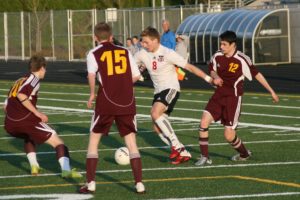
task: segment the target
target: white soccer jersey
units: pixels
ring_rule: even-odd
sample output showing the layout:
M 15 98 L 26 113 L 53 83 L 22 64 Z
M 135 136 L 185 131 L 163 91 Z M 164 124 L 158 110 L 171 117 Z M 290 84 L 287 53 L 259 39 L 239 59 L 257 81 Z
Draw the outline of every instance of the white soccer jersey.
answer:
M 184 68 L 188 62 L 173 50 L 160 45 L 157 51 L 153 53 L 149 52 L 144 49 L 136 53 L 134 57 L 138 65 L 139 64 L 144 64 L 146 67 L 150 75 L 154 85 L 154 93 L 156 94 L 166 89 L 175 89 L 180 92 L 180 87 L 176 71 L 174 65 Z

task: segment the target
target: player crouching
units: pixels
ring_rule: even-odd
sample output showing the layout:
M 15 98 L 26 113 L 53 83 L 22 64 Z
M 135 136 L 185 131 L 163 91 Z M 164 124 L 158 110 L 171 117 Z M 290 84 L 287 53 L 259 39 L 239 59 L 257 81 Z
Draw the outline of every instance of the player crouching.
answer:
M 40 171 L 40 167 L 36 155 L 36 145 L 46 143 L 52 146 L 55 150 L 57 159 L 61 167 L 61 176 L 64 178 L 79 178 L 83 176 L 74 169 L 71 170 L 69 160 L 70 160 L 68 148 L 64 144 L 60 137 L 57 135 L 56 131 L 47 124 L 48 120 L 48 117 L 37 109 L 36 106 L 40 84 L 40 80 L 44 78 L 46 71 L 46 61 L 44 57 L 38 55 L 30 57 L 29 68 L 30 73 L 21 78 L 16 81 L 10 90 L 4 105 L 4 109 L 6 113 L 5 121 L 5 125 L 4 127 L 9 134 L 14 137 L 24 139 L 24 148 L 31 167 L 31 175 L 38 175 Z

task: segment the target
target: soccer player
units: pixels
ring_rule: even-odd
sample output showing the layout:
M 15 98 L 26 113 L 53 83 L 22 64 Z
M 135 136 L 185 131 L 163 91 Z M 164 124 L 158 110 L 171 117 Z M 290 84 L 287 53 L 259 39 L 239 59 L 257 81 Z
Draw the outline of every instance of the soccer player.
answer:
M 83 176 L 80 173 L 76 172 L 74 168 L 72 171 L 69 162 L 69 153 L 68 149 L 64 144 L 61 138 L 57 135 L 56 131 L 47 124 L 48 120 L 48 117 L 37 109 L 36 106 L 40 84 L 40 80 L 44 78 L 46 71 L 46 61 L 44 57 L 37 55 L 30 57 L 29 64 L 29 74 L 17 80 L 13 85 L 8 94 L 4 108 L 6 113 L 5 122 L 5 129 L 13 137 L 24 139 L 24 148 L 31 167 L 31 175 L 38 175 L 40 168 L 36 155 L 36 145 L 46 143 L 52 146 L 56 152 L 56 156 L 62 170 L 61 175 L 64 178 L 78 178 Z
M 112 38 L 112 31 L 109 25 L 105 23 L 99 23 L 95 26 L 94 33 L 98 46 L 88 52 L 87 59 L 88 78 L 90 89 L 90 96 L 87 104 L 88 108 L 92 108 L 92 103 L 95 97 L 95 80 L 96 76 L 100 83 L 98 91 L 94 113 L 91 124 L 90 131 L 90 135 L 86 163 L 86 184 L 80 188 L 79 193 L 93 193 L 96 189 L 95 177 L 98 158 L 98 145 L 102 136 L 108 135 L 111 126 L 114 120 L 121 136 L 124 138 L 126 146 L 129 150 L 130 163 L 135 181 L 136 193 L 145 193 L 145 188 L 142 182 L 142 168 L 141 157 L 136 142 L 136 134 L 137 130 L 136 123 L 136 107 L 133 87 L 133 83 L 137 81 L 140 77 L 140 73 L 138 67 L 134 61 L 133 57 L 129 51 L 122 47 L 114 45 L 110 42 Z
M 237 50 L 236 43 L 237 38 L 235 33 L 231 31 L 226 31 L 220 35 L 220 51 L 216 52 L 211 59 L 209 66 L 210 75 L 218 82 L 221 83 L 219 85 L 210 99 L 203 113 L 199 129 L 199 141 L 201 156 L 195 165 L 200 166 L 213 163 L 209 158 L 208 149 L 208 131 L 210 123 L 221 120 L 221 122 L 224 126 L 224 136 L 227 141 L 238 153 L 232 157 L 232 161 L 246 161 L 251 155 L 251 151 L 247 150 L 241 139 L 236 134 L 235 130 L 238 124 L 238 121 L 241 110 L 241 103 L 244 90 L 243 86 L 245 77 L 246 78 L 251 81 L 253 77 L 259 81 L 259 83 L 269 91 L 272 97 L 274 102 L 278 102 L 279 98 L 261 73 L 259 73 L 252 63 L 249 57 Z
M 158 134 L 162 141 L 171 147 L 170 159 L 172 159 L 172 164 L 178 164 L 187 161 L 191 158 L 191 154 L 187 151 L 182 143 L 178 139 L 172 127 L 168 118 L 174 107 L 179 96 L 180 90 L 180 86 L 177 77 L 175 65 L 183 68 L 206 80 L 208 83 L 212 83 L 213 79 L 195 66 L 190 64 L 183 58 L 173 50 L 166 47 L 160 44 L 160 36 L 158 31 L 154 28 L 148 26 L 141 34 L 143 46 L 146 47 L 134 55 L 137 63 L 145 65 L 149 73 L 154 85 L 154 97 L 151 112 L 151 116 L 154 123 L 154 129 Z

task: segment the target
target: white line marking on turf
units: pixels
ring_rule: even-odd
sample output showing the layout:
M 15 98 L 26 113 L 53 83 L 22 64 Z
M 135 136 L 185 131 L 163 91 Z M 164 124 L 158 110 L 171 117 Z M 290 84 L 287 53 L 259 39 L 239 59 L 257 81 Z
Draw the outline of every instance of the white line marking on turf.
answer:
M 189 166 L 179 167 L 174 167 L 154 168 L 143 168 L 143 172 L 150 171 L 158 171 L 179 170 L 186 170 L 201 169 L 222 168 L 232 168 L 259 167 L 272 166 L 293 165 L 300 165 L 300 162 L 296 161 L 291 161 L 293 162 L 281 162 L 261 163 L 240 164 L 216 165 L 200 166 L 193 166 L 187 167 Z M 103 173 L 101 174 L 110 173 L 118 173 L 122 172 L 124 173 L 128 172 L 132 173 L 131 167 L 127 169 L 119 170 L 100 170 L 95 172 L 98 173 Z M 28 174 L 24 175 L 18 175 L 0 176 L 0 179 L 22 178 L 32 177 L 32 175 Z M 62 174 L 60 173 L 50 173 L 48 174 L 39 174 L 38 177 L 53 176 L 59 176 Z M 80 172 L 81 174 L 85 174 L 85 172 Z
M 270 140 L 256 141 L 252 141 L 242 142 L 245 144 L 260 144 L 277 143 L 284 143 L 289 142 L 287 143 L 294 142 L 299 142 L 300 140 L 300 139 L 292 139 L 290 140 Z M 149 146 L 147 147 L 139 147 L 139 150 L 150 149 L 167 149 L 171 147 L 167 146 Z M 25 156 L 25 153 L 3 153 L 5 154 L 0 154 L 0 157 L 5 157 L 14 156 L 18 155 Z M 208 145 L 213 146 L 226 146 L 229 144 L 227 143 L 211 143 Z M 52 152 L 39 152 L 35 153 L 38 155 L 49 154 L 53 154 L 57 153 L 54 151 L 50 151 Z M 98 151 L 114 151 L 118 148 L 108 148 L 106 149 L 98 149 Z M 88 150 L 70 150 L 69 152 L 74 153 L 78 153 L 85 152 Z M 198 144 L 187 144 L 184 146 L 189 147 L 197 147 L 200 145 Z
M 15 199 L 39 199 L 64 200 L 84 200 L 93 198 L 93 195 L 89 194 L 22 194 L 18 195 L 10 195 L 0 196 L 0 197 L 1 200 Z
M 246 126 L 254 127 L 267 128 L 277 129 L 284 130 L 300 131 L 300 127 L 294 127 L 275 125 L 268 125 L 262 124 L 250 123 L 240 122 L 239 125 Z M 63 107 L 45 106 L 38 106 L 38 108 L 55 110 L 72 111 L 84 112 L 88 113 L 92 113 L 94 112 L 93 110 L 81 109 L 69 108 Z M 175 120 L 180 120 L 188 122 L 200 122 L 200 120 L 199 119 L 191 118 L 174 117 L 170 117 L 170 119 Z M 150 115 L 141 114 L 137 114 L 138 117 L 151 118 Z M 1 106 L 1 102 L 0 104 Z
M 300 192 L 284 192 L 282 193 L 263 193 L 251 194 L 237 195 L 233 195 L 215 196 L 199 197 L 181 198 L 175 198 L 157 199 L 151 199 L 154 200 L 203 200 L 220 199 L 229 199 L 246 198 L 252 198 L 269 197 L 285 196 L 300 195 Z
M 300 133 L 290 133 L 288 134 L 275 134 L 275 136 L 287 136 L 296 135 L 300 135 Z
M 273 105 L 263 104 L 259 104 L 243 103 L 243 106 L 252 106 L 256 107 L 279 108 L 296 109 L 300 109 L 300 107 L 298 106 L 291 106 Z M 85 96 L 89 96 L 89 94 L 87 93 L 71 93 L 53 92 L 49 92 L 41 91 L 38 93 L 44 94 L 48 94 L 65 95 L 72 95 Z M 195 100 L 187 99 L 180 99 L 177 101 L 181 102 L 198 103 L 205 103 L 205 105 L 208 101 Z M 149 100 L 153 100 L 153 97 L 138 97 L 137 95 L 136 99 L 142 99 Z M 2 97 L 6 97 L 6 95 L 0 95 Z M 4 90 L 6 91 L 8 90 L 2 89 L 0 89 L 0 90 Z M 298 101 L 300 101 L 299 99 Z M 85 100 L 84 102 L 86 102 Z
M 272 133 L 285 132 L 289 132 L 286 130 L 281 130 L 283 131 L 275 130 L 272 130 L 268 131 L 253 131 L 252 133 L 256 134 L 259 133 Z

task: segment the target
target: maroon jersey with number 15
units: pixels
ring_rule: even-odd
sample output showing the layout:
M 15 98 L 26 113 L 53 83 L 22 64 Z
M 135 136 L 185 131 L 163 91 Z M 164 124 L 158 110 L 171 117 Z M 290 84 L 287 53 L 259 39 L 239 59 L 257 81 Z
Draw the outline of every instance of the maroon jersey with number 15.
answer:
M 97 78 L 100 83 L 97 97 L 96 102 L 96 106 L 95 111 L 100 114 L 111 115 L 117 115 L 136 114 L 136 108 L 133 87 L 132 77 L 140 75 L 138 68 L 132 56 L 127 49 L 113 44 L 109 42 L 104 42 L 99 45 L 90 51 L 87 57 L 87 64 L 88 72 L 97 74 Z

